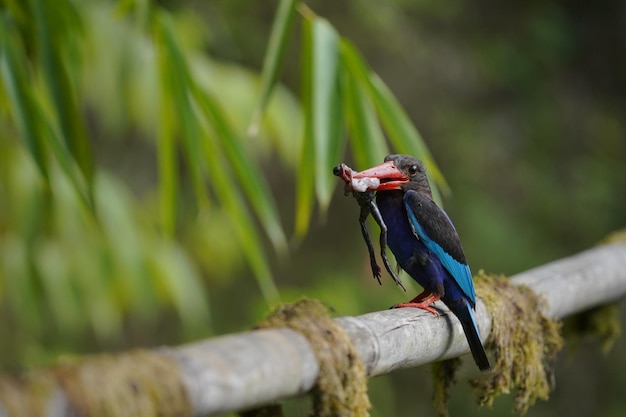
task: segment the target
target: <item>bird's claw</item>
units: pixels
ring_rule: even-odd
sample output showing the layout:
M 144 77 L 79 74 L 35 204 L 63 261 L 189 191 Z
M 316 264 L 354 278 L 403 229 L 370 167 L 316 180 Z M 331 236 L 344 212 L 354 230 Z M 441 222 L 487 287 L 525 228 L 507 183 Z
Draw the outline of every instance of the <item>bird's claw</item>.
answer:
M 424 289 L 424 291 L 418 295 L 408 302 L 394 305 L 392 308 L 418 308 L 430 312 L 439 318 L 439 314 L 434 308 L 430 307 L 433 303 L 441 298 L 441 296 L 432 293 Z
M 426 305 L 422 303 L 413 303 L 410 302 L 406 303 L 401 303 L 393 305 L 390 309 L 405 308 L 416 308 L 424 310 L 434 315 L 438 318 L 439 318 L 440 314 L 433 308 L 428 305 Z

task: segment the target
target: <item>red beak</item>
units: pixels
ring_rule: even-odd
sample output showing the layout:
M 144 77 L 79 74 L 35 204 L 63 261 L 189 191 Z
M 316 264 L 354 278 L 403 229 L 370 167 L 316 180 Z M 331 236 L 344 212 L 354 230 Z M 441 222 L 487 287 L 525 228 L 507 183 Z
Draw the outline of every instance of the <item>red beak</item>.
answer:
M 409 178 L 404 175 L 395 165 L 393 161 L 387 161 L 382 164 L 354 174 L 353 179 L 376 178 L 380 180 L 380 185 L 374 189 L 368 189 L 368 191 L 375 191 L 398 190 L 402 184 L 409 182 Z

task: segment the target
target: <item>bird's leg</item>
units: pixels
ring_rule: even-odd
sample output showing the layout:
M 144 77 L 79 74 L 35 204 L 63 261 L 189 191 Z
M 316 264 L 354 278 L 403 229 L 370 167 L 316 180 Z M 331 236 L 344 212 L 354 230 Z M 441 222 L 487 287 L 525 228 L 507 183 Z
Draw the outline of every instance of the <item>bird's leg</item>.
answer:
M 379 226 L 381 231 L 380 236 L 380 245 L 381 257 L 383 261 L 385 267 L 388 272 L 391 276 L 397 286 L 398 284 L 406 293 L 406 289 L 403 284 L 400 280 L 395 272 L 391 267 L 388 260 L 386 251 L 387 243 L 387 227 L 383 220 L 380 212 L 375 202 L 372 200 L 370 203 L 370 211 L 374 219 Z
M 424 291 L 413 299 L 406 303 L 401 303 L 394 306 L 393 308 L 406 308 L 410 307 L 413 308 L 417 308 L 425 310 L 437 316 L 438 317 L 439 315 L 437 311 L 433 309 L 430 305 L 441 298 L 441 295 L 432 294 L 427 291 Z
M 427 290 L 424 290 L 415 297 L 409 301 L 407 302 L 410 303 L 418 303 L 420 302 L 432 294 L 432 293 Z
M 381 269 L 377 263 L 375 257 L 375 251 L 368 232 L 365 222 L 370 213 L 369 206 L 363 205 L 362 204 L 359 219 L 362 234 L 368 248 L 369 255 L 370 259 L 370 263 L 373 275 L 377 279 L 379 284 L 382 285 L 380 278 L 381 278 Z

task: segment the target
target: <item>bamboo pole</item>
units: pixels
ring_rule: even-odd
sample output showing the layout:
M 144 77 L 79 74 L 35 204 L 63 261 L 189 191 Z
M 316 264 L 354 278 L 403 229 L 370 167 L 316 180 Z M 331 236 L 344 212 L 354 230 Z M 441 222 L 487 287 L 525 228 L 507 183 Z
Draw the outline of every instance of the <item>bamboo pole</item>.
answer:
M 319 370 L 313 351 L 303 335 L 288 329 L 266 329 L 225 336 L 173 348 L 160 348 L 150 353 L 175 364 L 175 378 L 179 380 L 187 404 L 165 415 L 209 415 L 260 406 L 280 399 L 304 394 L 313 387 Z M 354 317 L 341 317 L 336 319 L 352 338 L 370 376 L 385 374 L 397 369 L 417 366 L 434 361 L 458 356 L 468 352 L 468 347 L 459 322 L 453 318 L 443 304 L 436 303 L 440 318 L 425 312 L 412 309 L 387 310 Z M 514 283 L 526 285 L 545 298 L 548 317 L 561 318 L 600 305 L 613 302 L 626 295 L 626 244 L 611 244 L 592 249 L 573 256 L 538 267 L 510 278 Z M 30 401 L 37 404 L 35 408 L 45 412 L 38 414 L 53 417 L 70 416 L 76 407 L 67 393 L 68 387 L 53 378 L 47 378 L 46 390 L 25 390 L 0 382 L 0 417 L 16 416 L 8 412 Z M 478 299 L 476 316 L 482 336 L 485 340 L 489 335 L 491 320 L 483 303 Z M 117 402 L 114 389 L 92 395 L 100 396 L 102 404 Z M 133 385 L 125 375 L 120 381 L 112 382 L 118 389 L 132 390 Z M 140 354 L 133 362 L 142 361 Z M 109 366 L 116 366 L 113 360 Z

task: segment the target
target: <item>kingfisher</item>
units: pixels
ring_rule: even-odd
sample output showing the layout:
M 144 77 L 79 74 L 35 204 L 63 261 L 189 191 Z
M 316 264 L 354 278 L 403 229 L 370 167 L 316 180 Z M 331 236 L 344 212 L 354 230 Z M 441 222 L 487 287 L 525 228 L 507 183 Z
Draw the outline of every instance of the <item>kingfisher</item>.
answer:
M 365 192 L 376 192 L 376 204 L 387 227 L 387 243 L 401 268 L 405 271 L 423 288 L 423 292 L 407 302 L 393 306 L 399 308 L 411 307 L 425 310 L 437 315 L 431 304 L 440 299 L 460 321 L 465 334 L 475 362 L 480 370 L 490 370 L 490 364 L 481 340 L 474 313 L 476 298 L 471 272 L 456 229 L 446 212 L 435 203 L 423 163 L 409 155 L 394 154 L 386 156 L 382 164 L 354 174 L 353 181 L 370 184 Z

